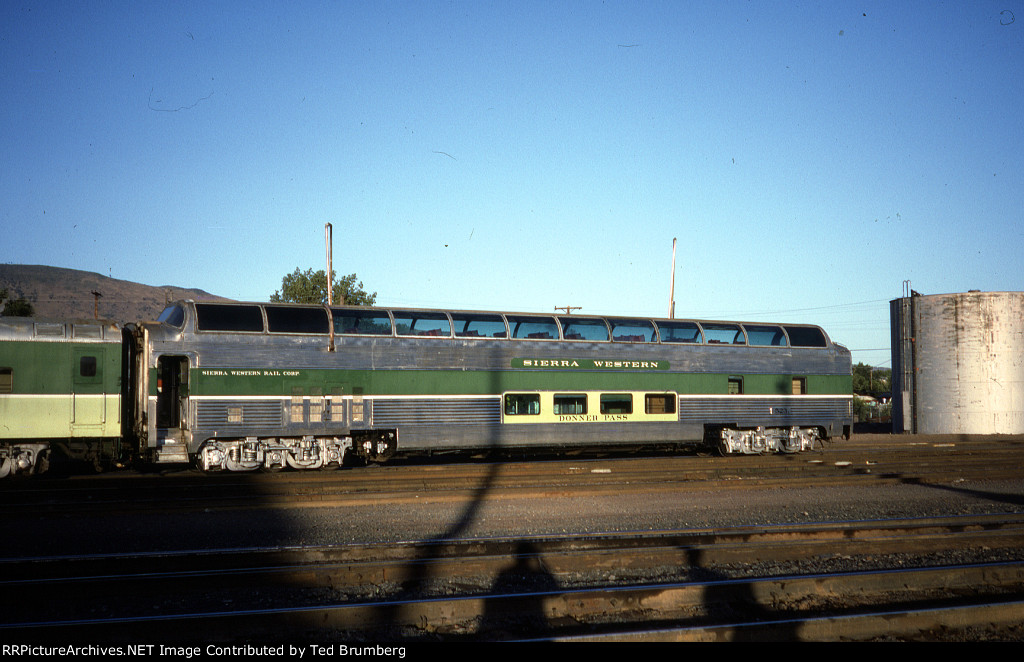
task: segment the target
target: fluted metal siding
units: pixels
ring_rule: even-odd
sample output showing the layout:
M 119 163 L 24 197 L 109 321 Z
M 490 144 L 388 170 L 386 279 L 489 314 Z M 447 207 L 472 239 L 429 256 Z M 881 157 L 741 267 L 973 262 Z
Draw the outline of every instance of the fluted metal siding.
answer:
M 196 429 L 226 430 L 248 428 L 273 430 L 281 428 L 283 421 L 283 401 L 271 400 L 269 401 L 199 401 L 195 403 L 196 411 Z M 229 416 L 229 410 L 240 409 L 240 416 Z M 235 417 L 239 420 L 228 420 Z
M 405 425 L 475 425 L 497 423 L 501 422 L 500 398 L 437 399 L 433 398 L 405 398 L 399 399 L 373 398 L 373 427 L 385 427 Z
M 805 424 L 809 421 L 844 419 L 850 416 L 850 398 L 808 398 L 801 396 L 793 398 L 747 398 L 740 396 L 728 396 L 721 398 L 708 398 L 692 399 L 681 397 L 679 405 L 680 422 L 695 424 L 734 423 L 738 425 L 764 425 L 775 423 L 780 425 Z

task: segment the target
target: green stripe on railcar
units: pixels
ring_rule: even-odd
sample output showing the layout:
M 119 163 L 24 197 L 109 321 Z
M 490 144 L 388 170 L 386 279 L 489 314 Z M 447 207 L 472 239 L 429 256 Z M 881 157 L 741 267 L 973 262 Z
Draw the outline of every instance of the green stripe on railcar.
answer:
M 194 396 L 288 396 L 317 389 L 326 395 L 335 387 L 361 388 L 364 395 L 497 395 L 508 390 L 618 390 L 673 391 L 683 394 L 715 395 L 730 393 L 730 380 L 741 380 L 743 395 L 793 395 L 794 379 L 804 380 L 803 394 L 850 396 L 853 381 L 849 375 L 785 375 L 649 372 L 554 371 L 504 370 L 402 370 L 261 369 L 199 368 L 190 370 L 190 393 Z M 154 370 L 150 382 L 155 390 L 156 376 Z

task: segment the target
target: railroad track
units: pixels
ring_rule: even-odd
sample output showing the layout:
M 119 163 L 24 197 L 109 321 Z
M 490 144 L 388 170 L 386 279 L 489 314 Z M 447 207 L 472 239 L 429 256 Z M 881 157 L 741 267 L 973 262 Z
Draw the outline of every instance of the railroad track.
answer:
M 345 640 L 575 639 L 648 640 L 936 638 L 936 629 L 989 628 L 1011 637 L 1024 622 L 1024 515 L 1010 513 L 944 518 L 681 530 L 635 535 L 614 534 L 377 545 L 221 550 L 155 554 L 53 557 L 1 560 L 3 601 L 0 636 L 13 641 L 89 638 L 105 641 L 254 641 Z M 950 563 L 948 551 L 955 551 L 962 560 Z
M 834 443 L 820 452 L 788 456 L 706 457 L 676 454 L 581 456 L 544 461 L 422 462 L 331 472 L 208 476 L 182 471 L 160 476 L 128 474 L 8 481 L 0 486 L 0 520 L 8 531 L 51 542 L 24 546 L 29 554 L 72 539 L 45 533 L 63 525 L 81 535 L 94 525 L 111 537 L 109 545 L 90 540 L 91 548 L 119 553 L 0 559 L 4 603 L 0 608 L 0 636 L 17 642 L 59 640 L 225 642 L 326 640 L 543 639 L 799 639 L 942 638 L 972 628 L 994 638 L 1022 638 L 1024 515 L 1008 513 L 955 517 L 682 529 L 672 531 L 466 539 L 470 520 L 522 509 L 514 500 L 531 500 L 570 512 L 578 502 L 605 504 L 673 496 L 683 503 L 713 503 L 746 489 L 734 503 L 755 505 L 799 487 L 821 491 L 840 486 L 930 485 L 929 494 L 968 495 L 986 505 L 960 507 L 957 513 L 991 509 L 991 504 L 1023 504 L 1014 482 L 988 489 L 976 481 L 1019 480 L 1024 472 L 1022 441 L 887 439 Z M 207 536 L 220 525 L 276 526 L 285 541 L 298 509 L 325 508 L 316 523 L 378 517 L 383 504 L 391 519 L 447 511 L 440 542 L 262 547 L 124 554 L 126 548 L 143 548 L 132 528 L 160 549 L 184 546 L 181 537 L 163 541 L 141 527 L 166 520 L 180 536 L 202 521 Z M 791 521 L 783 507 L 771 521 Z M 86 548 L 68 541 L 68 550 Z
M 69 516 L 81 513 L 186 512 L 275 507 L 361 505 L 383 502 L 391 503 L 543 496 L 554 494 L 599 495 L 620 492 L 626 486 L 634 493 L 691 490 L 695 491 L 737 489 L 914 483 L 943 484 L 966 480 L 994 480 L 1020 478 L 1024 472 L 1024 441 L 997 442 L 969 440 L 854 442 L 833 442 L 820 452 L 750 457 L 706 457 L 673 454 L 646 456 L 581 457 L 546 461 L 455 462 L 447 464 L 402 464 L 328 472 L 207 476 L 183 470 L 162 476 L 129 474 L 76 477 L 68 480 L 33 480 L 7 481 L 0 486 L 0 495 L 10 514 L 30 507 L 34 513 Z

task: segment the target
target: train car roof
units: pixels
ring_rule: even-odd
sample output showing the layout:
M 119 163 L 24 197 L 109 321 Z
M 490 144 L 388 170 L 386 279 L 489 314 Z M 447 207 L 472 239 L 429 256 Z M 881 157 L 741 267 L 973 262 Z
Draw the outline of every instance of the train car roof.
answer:
M 434 308 L 411 306 L 372 306 L 330 305 L 329 309 L 334 310 L 442 313 L 451 314 L 501 315 L 590 319 L 627 320 L 640 320 L 658 322 L 696 322 L 702 324 L 728 324 L 794 326 L 817 328 L 822 328 L 814 324 L 789 322 L 746 321 L 723 319 L 687 318 L 669 318 L 640 315 L 615 315 L 574 313 L 569 314 L 554 312 L 491 310 Z M 286 302 L 226 301 L 221 300 L 199 301 L 189 299 L 172 301 L 168 306 L 181 305 L 251 306 L 327 310 L 328 306 L 320 304 L 310 304 Z
M 63 320 L 43 318 L 0 316 L 0 340 L 29 340 L 91 342 L 105 342 L 120 341 L 122 325 L 112 320 L 94 319 L 71 319 Z
M 268 310 L 322 311 L 325 325 L 342 318 L 357 316 L 388 316 L 393 328 L 397 313 L 405 319 L 410 315 L 436 318 L 454 316 L 460 320 L 470 316 L 488 316 L 505 320 L 549 319 L 556 320 L 560 336 L 550 340 L 584 340 L 588 338 L 565 338 L 560 332 L 566 322 L 600 321 L 615 326 L 630 322 L 654 325 L 660 332 L 671 327 L 691 324 L 698 325 L 702 332 L 701 339 L 693 344 L 735 344 L 746 345 L 747 341 L 734 343 L 706 340 L 706 331 L 727 331 L 729 327 L 742 328 L 744 337 L 749 337 L 750 330 L 783 329 L 788 337 L 807 329 L 806 340 L 787 342 L 786 346 L 805 347 L 825 347 L 836 346 L 820 326 L 801 323 L 754 322 L 684 318 L 663 318 L 643 316 L 623 316 L 475 310 L 457 310 L 398 306 L 380 307 L 304 304 L 277 302 L 236 302 L 179 300 L 168 305 L 155 323 L 195 332 L 300 333 L 327 333 L 326 325 L 322 331 L 269 330 L 265 320 Z M 199 328 L 197 310 L 214 311 L 224 320 L 231 319 L 223 328 Z M 251 319 L 250 327 L 238 328 L 231 310 L 247 311 Z M 405 337 L 409 335 L 392 328 L 390 332 L 371 334 L 389 336 L 396 335 Z M 461 336 L 450 329 L 446 332 L 431 335 L 451 338 Z M 751 342 L 749 344 L 761 346 L 776 344 L 771 342 Z M 524 336 L 499 336 L 505 339 L 528 339 Z M 665 342 L 657 337 L 639 342 Z M 336 335 L 351 335 L 343 330 L 334 330 Z M 256 309 L 261 311 L 257 320 Z

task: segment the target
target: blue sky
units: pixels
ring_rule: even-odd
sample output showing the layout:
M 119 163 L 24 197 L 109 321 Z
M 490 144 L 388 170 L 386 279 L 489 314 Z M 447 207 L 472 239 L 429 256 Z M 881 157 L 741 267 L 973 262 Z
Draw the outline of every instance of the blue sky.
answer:
M 0 261 L 81 269 L 152 285 L 187 285 L 239 300 L 266 300 L 294 268 L 324 267 L 324 223 L 334 224 L 334 264 L 339 273 L 355 272 L 382 305 L 550 312 L 557 306 L 579 306 L 583 314 L 666 316 L 674 239 L 678 238 L 675 296 L 677 317 L 818 323 L 854 352 L 854 360 L 889 366 L 888 300 L 902 295 L 904 280 L 921 293 L 1024 290 L 1022 195 L 1024 76 L 1024 1 L 973 2 L 412 2 L 9 2 L 0 5 Z

